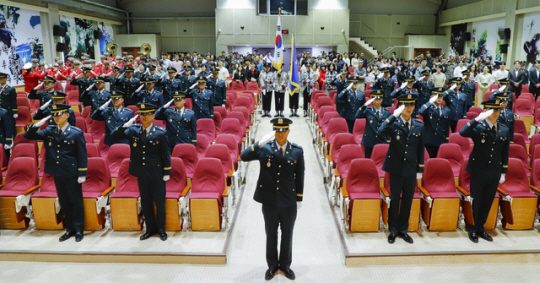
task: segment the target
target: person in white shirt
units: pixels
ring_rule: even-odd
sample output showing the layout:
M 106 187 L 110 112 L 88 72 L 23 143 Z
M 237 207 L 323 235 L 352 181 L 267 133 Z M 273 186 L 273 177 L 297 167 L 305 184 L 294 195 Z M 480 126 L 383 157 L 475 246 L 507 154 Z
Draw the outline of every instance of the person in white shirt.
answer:
M 455 77 L 463 77 L 462 72 L 468 69 L 464 66 L 464 61 L 460 59 L 459 64 L 457 67 L 455 67 L 453 75 Z
M 161 56 L 162 56 L 163 65 L 163 69 L 165 69 L 165 70 L 170 66 L 171 62 L 168 58 L 168 54 L 166 52 L 162 52 Z
M 497 82 L 501 79 L 509 78 L 508 77 L 508 72 L 506 69 L 505 65 L 505 61 L 502 61 L 500 65 L 498 70 L 493 73 L 493 78 L 495 82 L 499 85 L 499 88 L 502 85 Z
M 218 61 L 218 66 L 219 72 L 218 79 L 221 80 L 225 81 L 228 77 L 229 76 L 229 72 L 228 69 L 223 66 L 223 61 Z
M 446 80 L 446 76 L 443 72 L 442 74 L 442 64 L 439 63 L 435 65 L 436 71 L 430 78 L 430 79 L 434 84 L 435 87 L 444 87 Z
M 348 65 L 346 66 L 350 66 L 351 64 L 350 57 L 349 59 L 348 54 L 349 53 L 345 52 L 343 54 L 343 61 Z

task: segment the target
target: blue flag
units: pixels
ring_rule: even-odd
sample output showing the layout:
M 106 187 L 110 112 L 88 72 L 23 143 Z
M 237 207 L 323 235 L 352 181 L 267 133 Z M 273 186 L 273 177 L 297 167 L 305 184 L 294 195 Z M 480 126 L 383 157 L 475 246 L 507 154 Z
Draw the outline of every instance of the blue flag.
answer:
M 295 37 L 293 33 L 292 38 L 291 63 L 290 66 L 290 82 L 288 87 L 287 90 L 291 96 L 300 90 L 300 79 L 298 69 L 297 52 L 296 50 Z

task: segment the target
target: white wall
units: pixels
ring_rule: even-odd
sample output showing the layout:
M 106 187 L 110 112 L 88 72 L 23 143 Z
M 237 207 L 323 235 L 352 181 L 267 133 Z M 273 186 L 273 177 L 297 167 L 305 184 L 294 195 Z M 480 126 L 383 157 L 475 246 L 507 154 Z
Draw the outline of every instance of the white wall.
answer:
M 161 50 L 161 35 L 151 34 L 119 34 L 115 36 L 115 40 L 118 46 L 119 52 L 116 53 L 120 55 L 122 47 L 140 47 L 142 44 L 147 43 L 151 45 L 152 49 L 150 55 L 153 58 L 158 58 Z
M 328 9 L 332 10 L 341 9 L 348 9 L 349 0 L 308 0 L 308 9 L 328 10 Z
M 216 9 L 256 9 L 257 7 L 257 1 L 255 0 L 216 0 Z
M 406 35 L 405 38 L 405 43 L 410 46 L 415 47 L 409 49 L 409 53 L 407 58 L 414 58 L 414 48 L 441 48 L 443 53 L 448 53 L 448 47 L 446 43 L 446 35 Z

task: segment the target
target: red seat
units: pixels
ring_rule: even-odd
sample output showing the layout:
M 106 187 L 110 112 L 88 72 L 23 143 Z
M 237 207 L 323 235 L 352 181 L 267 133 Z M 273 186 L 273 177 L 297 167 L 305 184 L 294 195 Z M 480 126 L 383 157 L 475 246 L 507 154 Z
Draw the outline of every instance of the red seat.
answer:
M 102 137 L 105 133 L 105 127 L 106 129 L 105 122 L 106 121 L 94 120 L 90 128 L 90 133 L 92 134 L 94 141 L 95 142 L 99 142 Z
M 87 132 L 86 125 L 84 119 L 85 118 L 80 117 L 76 117 L 76 127 L 80 129 L 85 133 Z
M 243 83 L 238 81 L 232 81 L 231 84 L 231 90 L 239 91 L 243 91 L 245 88 Z
M 200 135 L 202 136 L 197 136 L 196 152 L 198 156 L 198 160 L 199 159 L 203 158 L 208 147 L 209 143 L 207 140 L 206 136 Z
M 187 175 L 184 164 L 183 160 L 177 157 L 171 157 L 171 165 L 172 169 L 171 173 L 170 178 L 166 183 L 166 199 L 179 199 L 182 193 L 187 185 Z
M 510 144 L 509 147 L 509 158 L 515 158 L 521 161 L 525 170 L 527 174 L 527 176 L 530 176 L 529 163 L 528 155 L 527 154 L 525 150 L 521 145 L 515 144 Z
M 233 112 L 229 112 L 227 120 L 228 119 L 236 119 L 239 121 L 240 125 L 243 130 L 243 134 L 247 128 L 247 124 L 243 113 L 238 111 L 231 111 Z M 223 122 L 222 123 L 223 125 Z
M 322 118 L 321 122 L 319 124 L 320 130 L 321 128 L 321 133 L 323 137 L 326 137 L 328 132 L 328 126 L 330 122 L 333 118 L 341 118 L 337 112 L 335 111 L 329 111 L 331 112 L 326 112 Z
M 385 173 L 382 169 L 386 156 L 389 146 L 389 144 L 376 144 L 373 148 L 371 158 L 374 162 L 376 166 L 378 173 L 379 178 L 384 178 Z
M 341 151 L 347 154 L 340 154 L 337 161 L 336 170 L 339 177 L 343 180 L 347 179 L 351 163 L 354 159 L 360 158 L 364 158 L 364 153 L 362 149 L 359 145 L 355 144 L 346 144 L 341 147 Z
M 18 106 L 18 116 L 16 119 L 15 126 L 18 128 L 23 128 L 26 132 L 28 124 L 31 124 L 32 120 L 32 119 L 29 107 L 23 106 Z
M 186 172 L 188 178 L 192 178 L 194 171 L 199 159 L 196 150 L 195 146 L 192 144 L 176 144 L 170 157 L 177 157 L 182 159 L 183 161 Z
M 87 174 L 86 181 L 82 183 L 82 191 L 85 213 L 85 230 L 98 230 L 104 228 L 105 222 L 104 212 L 102 210 L 103 206 L 98 209 L 98 200 L 102 197 L 107 198 L 114 188 L 111 184 L 111 176 L 105 159 L 98 157 L 88 158 Z
M 459 145 L 452 143 L 445 143 L 440 146 L 437 154 L 437 158 L 441 158 L 448 161 L 452 169 L 455 178 L 457 178 L 459 175 L 464 158 L 463 159 L 463 154 Z
M 99 153 L 99 150 L 96 144 L 92 143 L 86 143 L 87 155 L 88 158 L 93 157 L 101 157 Z
M 529 91 L 530 93 L 529 84 L 523 84 L 522 87 L 522 94 L 525 93 L 529 93 Z
M 517 99 L 527 99 L 530 103 L 530 104 L 532 108 L 535 104 L 535 99 L 533 95 L 531 93 L 525 92 L 522 89 L 522 91 L 519 98 Z
M 208 147 L 205 154 L 205 158 L 216 158 L 220 160 L 223 171 L 225 177 L 232 177 L 233 171 L 234 171 L 234 167 L 232 166 L 232 162 L 228 147 L 226 145 L 222 144 L 213 144 Z
M 530 156 L 534 156 L 535 148 L 536 145 L 540 144 L 540 134 L 535 134 L 531 137 L 530 142 L 529 152 Z
M 126 144 L 122 144 L 113 144 L 110 148 L 106 159 L 110 174 L 112 178 L 117 178 L 121 163 L 125 159 L 130 159 L 130 145 Z
M 458 133 L 454 133 L 452 134 L 451 134 L 449 139 L 449 143 L 451 143 L 459 145 L 461 152 L 463 156 L 463 159 L 469 158 L 470 154 L 472 150 L 471 144 L 469 138 L 464 137 L 462 136 Z
M 310 102 L 311 106 L 311 107 L 315 109 L 317 106 L 318 99 L 321 97 L 326 96 L 327 95 L 323 92 L 316 92 L 312 93 L 312 94 Z
M 237 169 L 238 163 L 238 159 L 239 153 L 237 144 L 234 136 L 229 134 L 222 134 L 218 136 L 217 137 L 215 143 L 216 144 L 223 144 L 227 146 L 231 160 L 235 166 L 235 169 Z
M 29 108 L 30 110 L 31 108 L 30 103 L 28 99 L 25 97 L 18 97 L 16 98 L 17 102 L 17 106 L 24 106 Z
M 209 118 L 202 118 L 197 120 L 197 136 L 201 135 L 205 136 L 208 142 L 213 142 L 215 138 L 216 134 L 214 120 Z
M 538 144 L 534 146 L 534 151 L 533 151 L 530 163 L 531 167 L 531 172 L 534 172 L 535 168 L 534 169 L 535 164 L 535 160 L 540 159 L 540 144 Z
M 540 185 L 540 159 L 533 159 L 532 162 L 532 171 L 530 181 L 532 186 L 539 187 Z M 538 149 L 540 152 L 540 147 Z
M 470 121 L 466 119 L 460 119 L 457 121 L 456 128 L 456 133 L 460 133 L 459 132 L 463 126 L 464 126 Z
M 100 140 L 99 143 L 98 149 L 99 149 L 100 156 L 106 159 L 110 148 L 106 143 L 105 145 L 104 138 L 105 136 L 103 135 Z
M 36 169 L 38 164 L 37 159 L 37 154 L 35 150 L 34 151 L 35 147 L 33 144 L 27 143 L 21 143 L 23 144 L 19 144 L 13 148 L 10 160 L 9 161 L 8 168 L 13 165 L 12 164 L 15 159 L 21 157 L 28 157 L 33 159 L 34 161 L 34 167 L 36 167 Z
M 360 118 L 362 119 L 356 119 L 354 125 L 353 130 L 353 134 L 355 141 L 357 144 L 361 144 L 362 139 L 365 131 L 366 123 L 366 119 L 364 118 Z
M 483 109 L 482 108 L 473 106 L 474 107 L 469 108 L 468 112 L 469 111 L 470 112 L 474 112 L 478 114 L 482 113 L 483 111 Z
M 215 130 L 216 134 L 219 130 L 221 126 L 222 120 L 221 114 L 219 112 L 215 112 L 214 115 L 214 120 L 213 118 Z
M 88 143 L 95 143 L 93 142 L 93 138 L 91 134 L 92 133 L 84 133 L 85 142 Z
M 342 146 L 348 144 L 355 144 L 356 146 L 353 135 L 349 133 L 340 133 L 335 136 L 334 141 L 331 145 L 330 148 L 330 154 L 328 155 L 331 157 L 327 159 L 332 162 L 334 162 L 333 166 L 335 169 L 335 163 L 339 158 Z
M 475 119 L 479 114 L 475 112 L 467 112 L 466 115 L 467 119 L 470 120 Z
M 219 132 L 218 135 L 225 134 L 230 134 L 234 136 L 235 140 L 239 147 L 239 151 L 240 151 L 242 146 L 242 142 L 245 132 L 242 128 L 239 120 L 235 118 L 227 118 L 222 121 L 222 124 Z
M 247 108 L 240 106 L 236 106 L 235 108 L 234 106 L 233 112 L 241 112 L 244 117 L 244 126 L 245 124 L 246 129 L 249 129 L 251 124 L 251 111 Z
M 14 139 L 13 148 L 20 144 L 26 143 L 34 145 L 34 150 L 37 156 L 38 150 L 37 140 L 29 140 L 24 137 L 24 133 L 22 131 L 21 133 L 17 133 Z
M 332 118 L 329 123 L 328 125 L 327 134 L 326 136 L 328 144 L 333 144 L 336 135 L 342 133 L 349 133 L 348 127 L 346 122 L 345 119 L 340 117 L 341 118 Z
M 334 107 L 332 106 L 322 106 L 317 113 L 317 118 L 316 122 L 319 126 L 320 125 L 325 114 L 329 112 L 334 112 L 336 111 Z
M 253 109 L 254 105 L 253 106 L 252 102 L 249 97 L 245 96 L 242 96 L 238 97 L 233 105 L 233 109 L 240 106 L 249 109 Z
M 140 198 L 140 193 L 138 187 L 138 177 L 129 174 L 129 170 L 130 160 L 125 158 L 121 163 L 117 177 L 116 184 L 115 192 L 111 194 L 111 198 Z
M 218 106 L 214 106 L 214 116 L 216 112 L 217 113 L 220 113 L 222 119 L 223 119 L 227 118 L 227 112 L 228 114 L 226 107 Z
M 530 99 L 524 98 L 521 97 L 515 101 L 514 104 L 515 111 L 513 112 L 517 115 L 521 116 L 530 117 L 534 115 L 534 103 L 535 102 L 531 103 Z
M 317 97 L 317 102 L 314 109 L 315 109 L 315 112 L 318 113 L 319 109 L 324 106 L 332 106 L 333 108 L 333 103 L 330 97 L 329 97 L 325 94 L 323 94 L 323 95 L 318 98 Z
M 516 135 L 522 135 L 524 140 L 526 144 L 529 144 L 530 141 L 529 140 L 527 132 L 527 129 L 523 120 L 517 119 L 515 119 L 514 134 L 514 140 Z
M 257 82 L 253 82 L 249 81 L 247 84 L 245 89 L 248 90 L 253 91 L 253 94 L 256 95 L 260 93 L 260 90 Z

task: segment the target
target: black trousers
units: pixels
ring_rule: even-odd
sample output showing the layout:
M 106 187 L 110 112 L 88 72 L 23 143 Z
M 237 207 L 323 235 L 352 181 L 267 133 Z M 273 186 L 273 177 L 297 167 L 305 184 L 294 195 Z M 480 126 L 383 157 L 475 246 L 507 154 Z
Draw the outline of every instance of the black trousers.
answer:
M 454 132 L 456 132 L 457 120 L 450 120 L 450 125 L 452 132 L 456 133 Z M 461 129 L 458 129 L 458 133 L 459 131 Z
M 262 210 L 265 223 L 266 239 L 266 259 L 269 268 L 273 269 L 279 266 L 284 269 L 286 269 L 290 267 L 292 260 L 292 245 L 293 231 L 297 213 L 297 207 L 295 206 L 283 208 L 270 206 L 262 204 Z M 277 248 L 278 240 L 278 226 L 280 226 L 281 232 L 281 241 L 279 257 Z
M 425 144 L 425 147 L 428 153 L 430 158 L 436 158 L 438 151 L 440 146 L 437 146 Z
M 355 120 L 352 120 L 346 119 L 347 125 L 348 125 L 349 133 L 352 133 L 353 131 Z
M 276 91 L 274 95 L 275 97 L 275 111 L 283 111 L 284 109 L 284 92 L 278 92 Z
M 311 98 L 311 94 L 308 88 L 305 88 L 303 92 L 303 105 L 304 111 L 308 111 L 309 109 L 308 103 L 310 103 Z
M 388 220 L 390 232 L 396 234 L 403 233 L 407 233 L 409 224 L 410 212 L 415 189 L 416 176 L 407 176 L 405 177 L 394 174 L 390 174 L 390 184 L 391 188 L 390 195 L 391 200 L 390 204 Z M 400 204 L 400 194 L 401 196 L 401 207 Z
M 501 174 L 482 174 L 479 172 L 475 174 L 471 174 L 470 187 L 471 198 L 473 199 L 472 204 L 474 225 L 466 224 L 467 228 L 469 232 L 484 232 L 484 226 L 492 206 L 493 201 L 498 187 Z
M 162 175 L 159 176 L 146 176 L 138 178 L 138 182 L 141 199 L 141 204 L 146 225 L 146 233 L 153 233 L 165 230 L 165 183 Z M 156 209 L 156 214 L 154 211 L 154 202 Z
M 364 151 L 365 158 L 369 159 L 371 158 L 372 150 L 373 152 L 373 147 L 364 146 L 365 152 Z
M 536 88 L 534 85 L 530 85 L 529 88 L 530 93 L 534 95 L 535 101 L 540 95 L 540 88 Z
M 520 88 L 515 88 L 511 91 L 516 95 L 516 99 L 518 99 L 521 94 L 522 90 L 521 86 Z
M 82 185 L 77 182 L 78 177 L 70 177 L 70 178 L 54 176 L 54 181 L 58 197 L 64 216 L 64 225 L 67 232 L 83 232 L 84 228 L 84 211 L 82 191 Z
M 295 93 L 289 97 L 289 108 L 293 110 L 297 110 L 299 107 L 299 93 Z
M 263 91 L 262 94 L 262 107 L 263 111 L 270 111 L 271 109 L 272 95 L 272 91 Z

